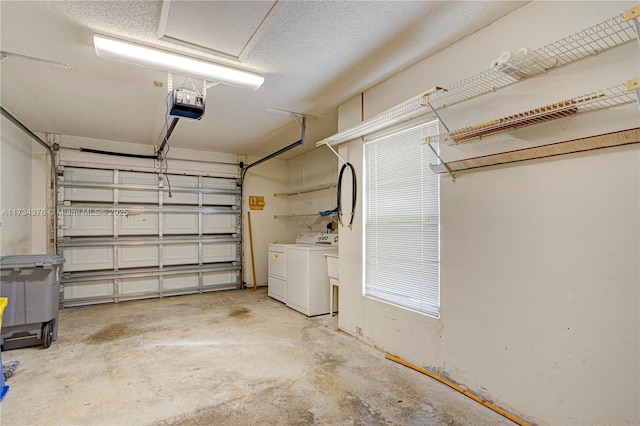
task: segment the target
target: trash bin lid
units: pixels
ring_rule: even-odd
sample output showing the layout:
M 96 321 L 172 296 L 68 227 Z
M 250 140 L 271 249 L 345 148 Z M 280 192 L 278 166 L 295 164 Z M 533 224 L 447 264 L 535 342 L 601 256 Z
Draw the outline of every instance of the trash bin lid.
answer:
M 0 257 L 0 269 L 12 269 L 14 270 L 19 269 L 41 267 L 52 270 L 54 265 L 60 265 L 65 262 L 65 258 L 57 255 L 36 254 L 34 255 L 24 255 L 4 256 Z

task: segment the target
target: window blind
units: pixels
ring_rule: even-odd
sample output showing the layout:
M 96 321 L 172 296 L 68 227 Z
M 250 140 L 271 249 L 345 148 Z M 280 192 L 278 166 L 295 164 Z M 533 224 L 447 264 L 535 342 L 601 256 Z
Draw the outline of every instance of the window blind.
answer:
M 438 134 L 438 121 L 429 121 L 364 143 L 364 274 L 364 295 L 439 318 L 440 296 L 440 275 L 439 178 L 427 165 L 438 162 L 432 151 L 423 142 L 426 136 Z

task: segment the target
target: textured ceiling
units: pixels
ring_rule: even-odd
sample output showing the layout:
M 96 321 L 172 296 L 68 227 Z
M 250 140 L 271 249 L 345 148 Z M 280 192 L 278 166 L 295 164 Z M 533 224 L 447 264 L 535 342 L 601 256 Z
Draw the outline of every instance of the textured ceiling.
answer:
M 2 0 L 0 4 L 1 50 L 69 65 L 73 70 L 10 56 L 0 62 L 1 105 L 34 131 L 156 145 L 160 143 L 166 113 L 167 73 L 97 57 L 93 49 L 92 36 L 96 33 L 115 36 L 244 68 L 263 74 L 266 82 L 256 91 L 218 85 L 207 90 L 207 109 L 201 121 L 181 120 L 171 138 L 171 146 L 224 152 L 265 155 L 299 139 L 300 126 L 286 115 L 269 112 L 263 108 L 274 108 L 310 114 L 318 118 L 308 121 L 306 145 L 291 152 L 313 148 L 316 141 L 336 132 L 338 105 L 447 46 L 477 31 L 527 2 L 471 1 L 278 1 L 243 51 L 239 61 L 220 57 L 158 39 L 162 1 L 18 1 Z M 225 3 L 237 16 L 239 3 L 250 13 L 253 1 L 241 2 L 216 2 L 214 9 L 223 14 Z M 174 87 L 202 83 L 174 75 Z M 200 7 L 205 15 L 210 2 L 196 1 L 189 5 L 191 9 Z M 228 32 L 229 39 L 222 42 L 234 44 L 234 32 Z M 165 87 L 155 87 L 154 81 L 162 81 Z
M 159 32 L 163 39 L 187 46 L 196 48 L 215 55 L 227 57 L 238 60 L 253 39 L 258 37 L 257 31 L 269 15 L 276 1 L 268 0 L 235 2 L 211 1 L 207 2 L 177 1 L 163 0 Z

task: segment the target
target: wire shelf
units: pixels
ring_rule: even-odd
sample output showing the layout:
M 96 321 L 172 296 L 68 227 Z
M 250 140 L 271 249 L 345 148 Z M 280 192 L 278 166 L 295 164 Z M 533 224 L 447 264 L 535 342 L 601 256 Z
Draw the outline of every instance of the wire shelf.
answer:
M 316 146 L 338 144 L 379 131 L 427 113 L 434 113 L 437 119 L 441 119 L 436 111 L 506 87 L 522 80 L 571 63 L 638 38 L 635 27 L 639 26 L 635 15 L 625 20 L 625 14 L 620 14 L 576 33 L 535 50 L 522 49 L 516 53 L 504 52 L 489 69 L 444 87 L 435 87 L 385 111 L 360 124 L 317 142 Z M 570 115 L 569 111 L 564 111 L 564 115 Z
M 521 127 L 544 122 L 559 118 L 570 116 L 578 113 L 612 107 L 636 101 L 635 94 L 627 89 L 627 83 L 614 86 L 581 96 L 556 102 L 542 107 L 536 108 L 516 114 L 445 133 L 429 138 L 428 143 L 436 143 L 445 142 L 450 145 L 493 134 Z
M 432 93 L 429 102 L 432 108 L 441 109 L 505 87 L 521 80 L 596 54 L 602 51 L 636 39 L 636 34 L 633 23 L 624 19 L 622 14 L 540 48 L 519 54 L 507 55 L 508 59 L 501 63 L 497 63 L 489 69 L 452 84 Z
M 310 187 L 301 188 L 286 192 L 274 193 L 274 197 L 281 196 L 287 196 L 296 195 L 324 190 L 337 187 L 336 181 L 327 183 Z
M 320 215 L 322 214 L 316 213 L 313 213 L 309 214 L 291 214 L 277 215 L 273 215 L 274 219 L 283 218 L 323 218 L 333 216 L 335 215 L 335 213 L 325 216 Z
M 435 174 L 453 173 L 486 167 L 557 156 L 606 148 L 640 143 L 640 127 L 628 130 L 566 141 L 519 149 L 493 154 L 486 155 L 432 165 L 429 166 Z

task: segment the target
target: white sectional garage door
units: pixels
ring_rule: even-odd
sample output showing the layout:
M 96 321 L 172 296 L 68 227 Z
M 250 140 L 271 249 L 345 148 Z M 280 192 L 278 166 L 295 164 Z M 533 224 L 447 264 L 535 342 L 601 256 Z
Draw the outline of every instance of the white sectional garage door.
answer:
M 239 288 L 241 284 L 241 228 L 240 193 L 236 179 L 223 177 L 168 175 L 172 194 L 170 198 L 167 183 L 160 187 L 158 173 L 152 173 L 73 167 L 60 167 L 59 196 L 58 251 L 65 259 L 61 301 L 61 306 L 71 306 Z

